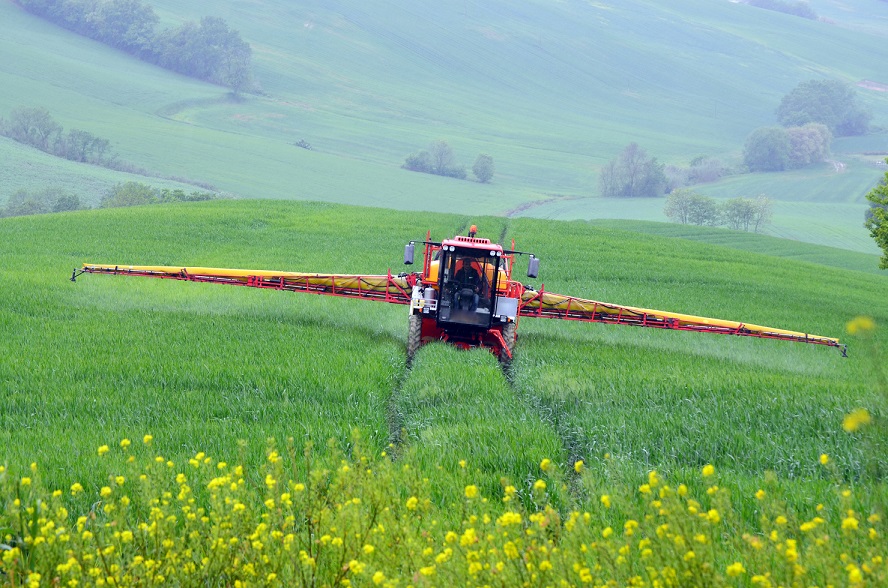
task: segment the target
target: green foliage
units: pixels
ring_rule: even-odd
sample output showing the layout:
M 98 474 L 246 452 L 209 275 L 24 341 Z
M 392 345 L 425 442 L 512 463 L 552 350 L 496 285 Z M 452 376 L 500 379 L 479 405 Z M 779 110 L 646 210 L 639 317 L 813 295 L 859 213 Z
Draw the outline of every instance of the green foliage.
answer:
M 687 189 L 674 190 L 667 196 L 664 211 L 665 215 L 673 222 L 684 224 L 692 224 L 700 226 L 717 226 L 720 222 L 721 218 L 719 205 L 715 199 L 697 193 Z
M 759 232 L 763 226 L 769 222 L 772 216 L 772 202 L 766 197 L 760 196 L 755 199 L 751 199 L 739 197 L 727 200 L 722 206 L 722 218 L 725 224 L 731 229 L 738 230 Z
M 136 206 L 165 203 L 182 202 L 196 202 L 216 199 L 219 195 L 209 192 L 203 192 L 195 191 L 188 193 L 180 189 L 156 188 L 140 182 L 130 181 L 115 185 L 104 194 L 99 205 L 103 208 L 110 208 Z
M 776 113 L 781 124 L 785 126 L 800 126 L 810 123 L 819 123 L 827 126 L 831 132 L 837 136 L 863 135 L 867 132 L 872 113 L 858 105 L 856 91 L 849 85 L 837 80 L 808 80 L 799 84 L 791 92 L 784 96 Z
M 634 142 L 627 145 L 617 158 L 613 159 L 602 169 L 599 181 L 600 194 L 605 197 L 633 198 L 659 196 L 663 194 L 667 183 L 663 164 L 658 164 L 655 157 L 648 159 L 645 151 Z
M 152 7 L 137 0 L 18 0 L 24 8 L 61 26 L 176 72 L 230 87 L 236 92 L 249 89 L 252 80 L 251 69 L 252 50 L 249 44 L 242 40 L 238 32 L 229 28 L 223 19 L 216 17 L 203 17 L 199 23 L 187 22 L 179 27 L 156 33 L 155 28 L 159 20 Z
M 84 208 L 78 196 L 62 188 L 48 188 L 36 191 L 19 190 L 12 194 L 5 207 L 0 210 L 0 216 L 7 217 L 70 211 L 78 210 Z
M 888 269 L 888 172 L 886 172 L 881 182 L 866 195 L 867 200 L 871 203 L 865 224 L 872 237 L 883 252 L 880 264 L 881 269 Z M 888 159 L 884 162 L 888 165 Z
M 743 153 L 744 162 L 751 171 L 782 171 L 788 167 L 790 160 L 791 143 L 787 131 L 781 127 L 761 127 L 752 132 L 746 140 Z
M 456 164 L 454 152 L 451 146 L 445 140 L 438 140 L 431 143 L 428 150 L 422 150 L 407 157 L 402 168 L 412 171 L 462 179 L 466 179 L 467 175 L 465 166 Z
M 42 107 L 19 107 L 11 112 L 9 122 L 0 120 L 0 134 L 53 155 L 74 161 L 109 166 L 113 164 L 113 156 L 109 155 L 110 141 L 97 137 L 87 131 L 73 129 L 64 135 L 62 125 L 53 119 L 48 110 Z
M 478 180 L 483 183 L 488 183 L 492 180 L 495 170 L 494 162 L 491 156 L 484 154 L 479 154 L 472 168 L 473 173 Z

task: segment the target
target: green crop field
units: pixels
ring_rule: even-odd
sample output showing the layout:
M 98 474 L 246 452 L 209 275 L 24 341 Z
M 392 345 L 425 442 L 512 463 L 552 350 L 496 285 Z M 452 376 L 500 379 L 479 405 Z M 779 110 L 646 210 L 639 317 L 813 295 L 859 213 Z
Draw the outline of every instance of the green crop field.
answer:
M 707 492 L 696 471 L 710 463 L 731 492 L 739 530 L 756 526 L 755 491 L 766 486 L 779 497 L 784 511 L 800 516 L 818 502 L 838 508 L 836 489 L 849 484 L 860 490 L 855 507 L 868 514 L 883 509 L 886 439 L 876 434 L 849 434 L 842 429 L 843 417 L 859 407 L 884 420 L 884 392 L 877 379 L 883 365 L 871 354 L 886 343 L 885 276 L 839 268 L 842 252 L 795 243 L 785 249 L 785 259 L 752 251 L 775 249 L 774 239 L 747 235 L 723 246 L 706 242 L 715 230 L 699 230 L 700 241 L 641 232 L 631 225 L 436 215 L 324 204 L 269 201 L 223 201 L 2 219 L 0 293 L 1 472 L 21 476 L 34 461 L 47 488 L 85 487 L 65 504 L 76 513 L 89 509 L 101 488 L 127 468 L 126 455 L 183 464 L 204 451 L 218 461 L 243 464 L 251 487 L 260 486 L 269 438 L 298 448 L 312 442 L 319 460 L 356 451 L 355 433 L 370 456 L 390 452 L 399 475 L 388 496 L 407 498 L 421 487 L 437 517 L 451 525 L 466 511 L 452 506 L 463 493 L 497 501 L 505 484 L 531 513 L 539 498 L 541 473 L 549 485 L 545 500 L 556 508 L 592 508 L 600 494 L 613 493 L 631 519 L 633 489 L 654 469 L 667 480 L 686 481 L 693 494 Z M 370 273 L 397 271 L 403 244 L 430 231 L 439 239 L 463 230 L 472 220 L 485 235 L 503 235 L 543 258 L 545 289 L 599 300 L 747 321 L 843 338 L 852 348 L 847 359 L 834 350 L 803 344 L 525 318 L 521 320 L 517 359 L 508 378 L 487 351 L 461 352 L 440 343 L 423 347 L 410 369 L 405 362 L 406 311 L 402 306 L 241 288 L 107 276 L 67 277 L 80 263 L 159 264 Z M 863 314 L 879 325 L 872 337 L 845 337 L 845 324 Z M 138 440 L 151 435 L 151 448 L 116 448 L 122 439 Z M 296 479 L 308 475 L 314 466 L 289 457 Z M 583 477 L 568 475 L 579 459 L 585 463 Z M 821 454 L 829 456 L 829 470 L 818 463 Z
M 240 95 L 160 69 L 28 15 L 10 0 L 0 0 L 0 119 L 22 106 L 44 106 L 61 125 L 110 140 L 119 159 L 141 175 L 63 160 L 0 137 L 0 207 L 15 191 L 62 188 L 94 208 L 108 189 L 126 180 L 188 191 L 208 184 L 226 200 L 0 219 L 0 585 L 406 585 L 875 586 L 888 584 L 888 467 L 885 272 L 877 269 L 879 252 L 862 225 L 866 193 L 884 175 L 888 120 L 884 46 L 888 33 L 888 3 L 877 1 L 810 0 L 821 20 L 802 19 L 728 0 L 566 2 L 306 1 L 229 2 L 152 0 L 163 27 L 210 15 L 223 17 L 252 46 L 257 92 Z M 743 321 L 841 338 L 850 352 L 805 344 L 529 318 L 521 319 L 516 359 L 506 373 L 490 353 L 431 343 L 406 363 L 407 312 L 403 306 L 245 288 L 97 275 L 68 279 L 83 262 L 224 267 L 374 274 L 399 271 L 404 242 L 462 234 L 474 222 L 484 235 L 540 256 L 545 290 L 621 304 Z M 774 201 L 774 220 L 761 235 L 664 223 L 663 199 L 603 199 L 598 196 L 599 170 L 633 140 L 662 163 L 686 167 L 697 156 L 714 156 L 738 172 L 744 139 L 754 128 L 773 124 L 780 99 L 801 81 L 817 78 L 851 82 L 873 117 L 870 135 L 834 140 L 832 162 L 790 172 L 731 175 L 693 189 L 719 199 L 765 195 Z M 490 185 L 401 170 L 405 156 L 443 138 L 468 168 L 480 152 L 492 155 L 497 170 Z

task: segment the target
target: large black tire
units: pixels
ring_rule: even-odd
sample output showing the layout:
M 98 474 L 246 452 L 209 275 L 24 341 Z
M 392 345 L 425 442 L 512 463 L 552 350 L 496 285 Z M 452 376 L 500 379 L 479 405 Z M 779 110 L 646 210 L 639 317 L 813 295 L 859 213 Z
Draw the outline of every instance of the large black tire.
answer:
M 515 354 L 515 345 L 517 337 L 517 323 L 511 322 L 505 325 L 502 330 L 502 336 L 510 353 L 512 354 L 511 359 L 504 349 L 500 354 L 500 361 L 505 368 L 510 367 Z
M 419 314 L 412 314 L 409 316 L 408 327 L 407 354 L 407 360 L 408 366 L 412 363 L 413 359 L 421 344 L 421 338 L 422 316 Z

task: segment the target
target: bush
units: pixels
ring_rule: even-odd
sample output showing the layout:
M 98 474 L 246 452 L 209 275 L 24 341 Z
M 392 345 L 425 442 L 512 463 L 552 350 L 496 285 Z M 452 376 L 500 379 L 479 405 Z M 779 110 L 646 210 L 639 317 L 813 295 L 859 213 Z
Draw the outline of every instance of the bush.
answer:
M 33 192 L 25 190 L 18 190 L 12 195 L 4 208 L 0 210 L 0 216 L 8 217 L 78 210 L 84 208 L 78 196 L 62 188 L 48 188 L 41 191 Z
M 483 183 L 489 183 L 493 177 L 495 169 L 493 159 L 491 156 L 483 154 L 479 154 L 472 168 L 473 173 L 478 180 Z
M 605 197 L 650 197 L 663 195 L 667 186 L 667 180 L 663 164 L 658 164 L 656 158 L 647 158 L 646 152 L 635 143 L 630 143 L 621 153 L 618 157 L 610 161 L 602 170 L 599 180 L 600 194 Z
M 857 104 L 856 91 L 849 85 L 837 80 L 810 80 L 801 83 L 783 98 L 776 112 L 779 122 L 785 126 L 801 126 L 810 123 L 819 123 L 825 125 L 837 136 L 863 135 L 867 132 L 872 114 Z
M 195 191 L 187 193 L 180 189 L 158 189 L 143 183 L 131 181 L 118 184 L 108 190 L 101 200 L 100 207 L 104 208 L 136 206 L 163 203 L 204 201 L 217 199 L 219 195 L 209 192 L 201 192 Z

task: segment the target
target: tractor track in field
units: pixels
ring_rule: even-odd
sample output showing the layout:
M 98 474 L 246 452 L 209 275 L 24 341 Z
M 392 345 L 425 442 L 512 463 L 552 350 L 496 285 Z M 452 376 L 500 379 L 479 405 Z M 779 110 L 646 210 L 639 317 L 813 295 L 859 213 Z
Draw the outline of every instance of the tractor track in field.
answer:
M 394 385 L 386 405 L 386 419 L 388 427 L 390 448 L 388 452 L 389 456 L 393 461 L 397 460 L 400 455 L 402 445 L 405 439 L 404 418 L 399 409 L 402 392 L 405 382 L 409 378 L 411 371 L 410 361 L 407 360 L 404 368 Z

